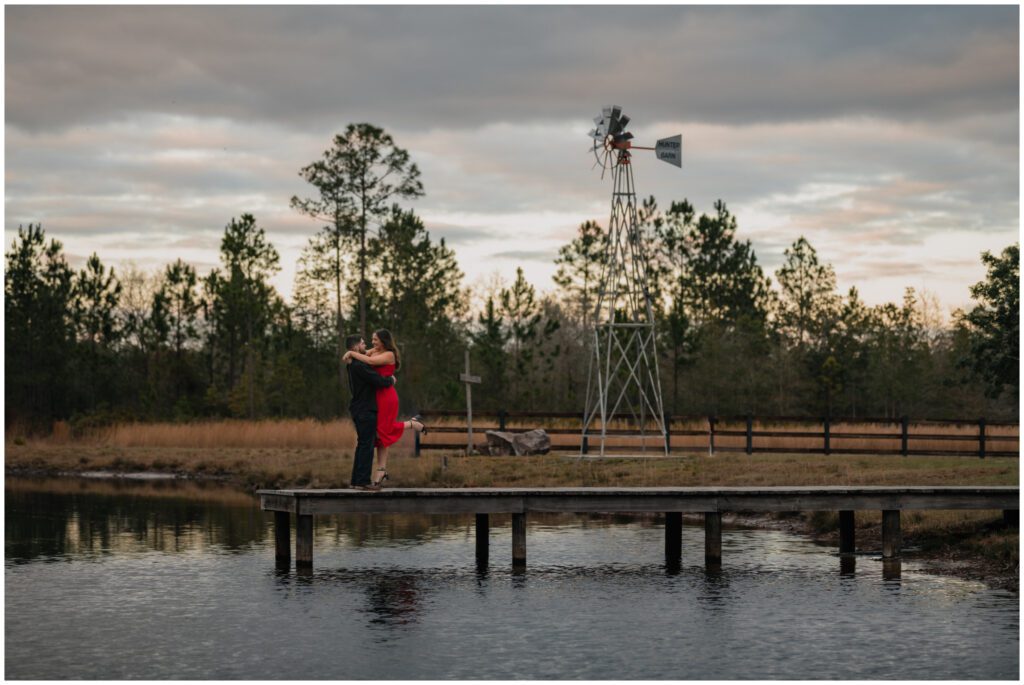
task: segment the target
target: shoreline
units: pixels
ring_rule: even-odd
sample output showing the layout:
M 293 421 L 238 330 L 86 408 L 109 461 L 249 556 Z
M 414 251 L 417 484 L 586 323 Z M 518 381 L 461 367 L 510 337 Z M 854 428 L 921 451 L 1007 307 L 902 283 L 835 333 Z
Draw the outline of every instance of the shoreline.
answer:
M 921 570 L 927 573 L 954 577 L 983 583 L 986 587 L 1019 593 L 1019 566 L 979 554 L 977 546 L 968 544 L 971 538 L 981 534 L 998 533 L 1006 527 L 1000 522 L 983 523 L 980 530 L 965 530 L 943 535 L 938 533 L 927 535 L 904 534 L 904 560 L 921 564 Z M 213 482 L 234 486 L 249 494 L 263 486 L 240 474 L 197 473 L 181 470 L 171 472 L 138 470 L 124 471 L 105 469 L 62 469 L 37 465 L 29 466 L 5 466 L 5 475 L 17 477 L 50 477 L 147 482 L 168 481 Z M 723 523 L 731 527 L 784 531 L 807 538 L 820 546 L 838 548 L 838 531 L 832 526 L 815 523 L 813 515 L 803 511 L 792 515 L 757 514 L 738 512 L 724 514 Z M 857 527 L 857 556 L 881 555 L 881 527 L 869 521 Z

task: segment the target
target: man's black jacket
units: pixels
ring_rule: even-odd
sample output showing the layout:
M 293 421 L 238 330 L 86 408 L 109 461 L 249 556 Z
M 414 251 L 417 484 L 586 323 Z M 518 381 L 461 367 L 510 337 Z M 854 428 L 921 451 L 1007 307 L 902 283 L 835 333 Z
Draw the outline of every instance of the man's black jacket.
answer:
M 349 406 L 350 414 L 354 415 L 371 412 L 376 414 L 377 408 L 375 390 L 379 387 L 388 387 L 394 385 L 392 377 L 383 377 L 369 365 L 363 362 L 353 359 L 347 370 L 352 400 Z

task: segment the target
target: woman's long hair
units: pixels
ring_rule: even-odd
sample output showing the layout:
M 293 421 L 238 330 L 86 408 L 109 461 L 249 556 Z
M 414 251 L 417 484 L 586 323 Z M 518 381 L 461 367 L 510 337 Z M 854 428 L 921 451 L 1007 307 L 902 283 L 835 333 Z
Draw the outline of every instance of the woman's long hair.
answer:
M 385 350 L 391 351 L 394 354 L 396 370 L 398 370 L 401 366 L 400 354 L 397 345 L 391 332 L 387 329 L 380 329 L 375 332 L 375 334 L 381 342 Z

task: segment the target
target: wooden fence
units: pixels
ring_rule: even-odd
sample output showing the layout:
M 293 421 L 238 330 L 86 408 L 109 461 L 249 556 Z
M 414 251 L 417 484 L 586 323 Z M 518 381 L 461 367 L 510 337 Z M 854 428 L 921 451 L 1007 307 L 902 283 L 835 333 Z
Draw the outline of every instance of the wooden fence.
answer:
M 865 418 L 836 417 L 817 419 L 783 416 L 752 417 L 682 416 L 666 415 L 665 424 L 669 429 L 669 448 L 671 453 L 778 453 L 932 455 L 984 457 L 1019 457 L 1019 424 L 1015 422 L 955 419 Z M 579 413 L 553 412 L 473 412 L 474 447 L 485 454 L 486 430 L 521 431 L 541 427 L 552 437 L 552 451 L 580 452 L 582 417 Z M 434 410 L 421 412 L 430 431 L 424 436 L 417 435 L 415 451 L 438 449 L 466 449 L 468 434 L 463 410 Z M 660 433 L 649 433 L 642 439 L 636 429 L 615 428 L 612 420 L 607 431 L 605 452 L 641 452 L 654 456 L 663 450 Z M 597 448 L 592 437 L 583 444 L 583 454 L 593 453 Z

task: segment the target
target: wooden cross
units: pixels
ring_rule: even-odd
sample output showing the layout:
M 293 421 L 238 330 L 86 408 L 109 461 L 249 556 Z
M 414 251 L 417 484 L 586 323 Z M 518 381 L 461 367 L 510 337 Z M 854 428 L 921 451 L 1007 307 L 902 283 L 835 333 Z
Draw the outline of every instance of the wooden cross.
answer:
M 470 354 L 468 348 L 465 353 L 465 372 L 459 375 L 459 379 L 466 384 L 467 416 L 467 428 L 468 434 L 467 455 L 471 455 L 473 451 L 472 407 L 471 396 L 471 384 L 477 384 L 481 382 L 480 376 L 471 375 L 470 370 Z

